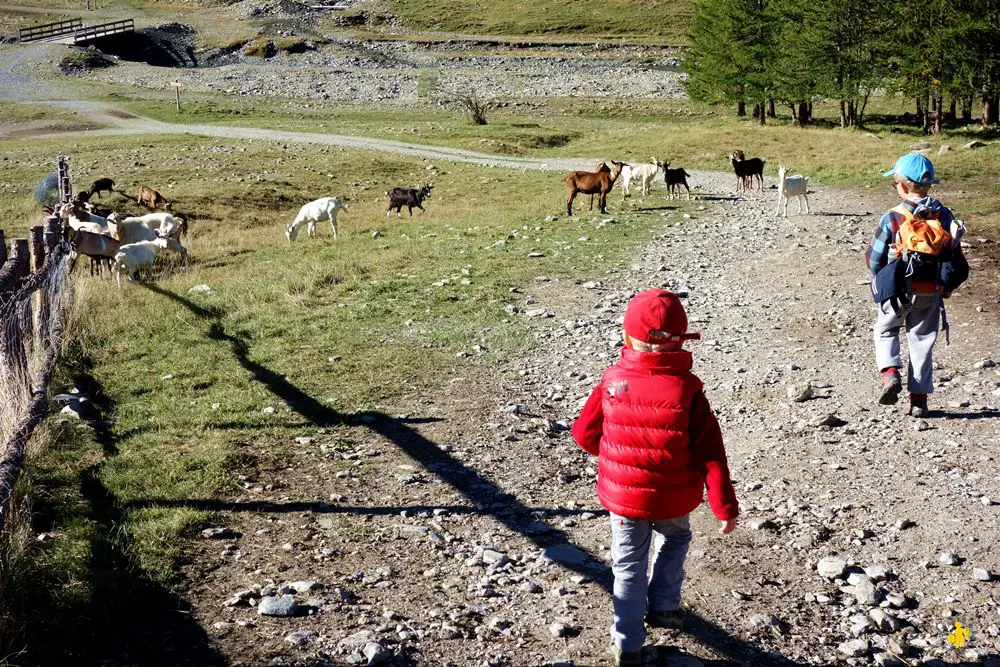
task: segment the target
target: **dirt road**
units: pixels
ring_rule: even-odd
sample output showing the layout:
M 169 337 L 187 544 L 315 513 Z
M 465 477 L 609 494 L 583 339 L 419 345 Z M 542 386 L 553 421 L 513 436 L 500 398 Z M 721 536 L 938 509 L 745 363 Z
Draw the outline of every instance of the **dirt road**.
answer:
M 631 292 L 657 284 L 685 293 L 692 327 L 703 331 L 704 341 L 693 344 L 697 368 L 722 423 L 744 515 L 740 532 L 723 539 L 706 507 L 696 511 L 685 593 L 687 633 L 653 632 L 647 665 L 779 665 L 892 664 L 895 655 L 911 664 L 982 663 L 999 652 L 996 573 L 1000 572 L 1000 485 L 996 448 L 1000 438 L 1000 373 L 989 357 L 999 346 L 994 244 L 974 242 L 969 252 L 977 277 L 948 303 L 954 344 L 937 346 L 935 416 L 922 422 L 905 416 L 903 409 L 877 406 L 864 252 L 875 210 L 890 204 L 846 190 L 825 189 L 811 197 L 815 215 L 776 220 L 769 200 L 707 201 L 693 219 L 664 218 L 664 231 L 626 270 L 579 285 L 549 277 L 510 297 L 521 318 L 531 309 L 548 308 L 555 317 L 533 319 L 539 343 L 536 354 L 498 368 L 458 361 L 454 380 L 437 395 L 402 398 L 374 413 L 343 417 L 317 403 L 307 408 L 288 382 L 270 386 L 277 399 L 290 399 L 318 428 L 298 438 L 290 464 L 250 480 L 240 497 L 205 502 L 239 538 L 195 541 L 187 601 L 220 661 L 232 664 L 360 664 L 396 655 L 397 664 L 497 665 L 604 664 L 610 618 L 607 519 L 594 494 L 595 463 L 576 448 L 565 430 L 600 373 L 617 354 L 621 314 Z M 946 642 L 957 621 L 974 630 L 975 642 L 960 650 Z M 260 615 L 264 607 L 296 604 L 292 617 Z M 815 395 L 801 403 L 788 398 L 807 383 Z M 706 184 L 717 191 L 728 186 L 728 174 Z

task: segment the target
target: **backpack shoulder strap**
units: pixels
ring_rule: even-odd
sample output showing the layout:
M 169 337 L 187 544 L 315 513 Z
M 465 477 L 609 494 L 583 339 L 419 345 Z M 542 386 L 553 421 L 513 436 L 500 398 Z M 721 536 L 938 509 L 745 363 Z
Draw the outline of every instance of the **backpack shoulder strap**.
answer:
M 905 220 L 913 219 L 915 217 L 913 212 L 905 204 L 901 203 L 890 210 L 898 213 L 903 216 Z

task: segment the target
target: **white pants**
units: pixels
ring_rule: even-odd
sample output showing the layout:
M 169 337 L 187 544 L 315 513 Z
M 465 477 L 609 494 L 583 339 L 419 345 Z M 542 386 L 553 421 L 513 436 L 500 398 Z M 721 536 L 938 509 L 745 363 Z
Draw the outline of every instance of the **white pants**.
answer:
M 893 367 L 902 368 L 899 333 L 905 324 L 908 345 L 909 359 L 907 387 L 911 393 L 928 394 L 933 393 L 932 364 L 932 351 L 937 338 L 941 314 L 942 298 L 940 294 L 917 294 L 913 296 L 911 307 L 896 314 L 888 302 L 880 306 L 874 328 L 874 338 L 876 359 L 879 370 Z

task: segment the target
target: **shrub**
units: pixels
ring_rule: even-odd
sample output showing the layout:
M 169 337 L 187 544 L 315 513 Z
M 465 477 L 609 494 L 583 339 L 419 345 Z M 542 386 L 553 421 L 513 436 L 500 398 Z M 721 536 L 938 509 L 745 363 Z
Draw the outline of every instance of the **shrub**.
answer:
M 85 48 L 72 47 L 71 53 L 60 61 L 60 70 L 66 74 L 75 75 L 87 72 L 91 70 L 111 67 L 117 64 L 115 59 L 103 53 L 91 45 Z

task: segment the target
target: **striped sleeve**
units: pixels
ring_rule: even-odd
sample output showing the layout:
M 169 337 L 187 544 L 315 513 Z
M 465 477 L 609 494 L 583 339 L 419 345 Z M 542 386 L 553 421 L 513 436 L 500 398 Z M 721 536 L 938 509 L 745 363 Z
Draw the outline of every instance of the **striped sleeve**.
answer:
M 892 211 L 887 211 L 880 219 L 874 236 L 866 252 L 866 259 L 867 265 L 872 274 L 876 275 L 889 261 L 889 251 L 894 235 Z

